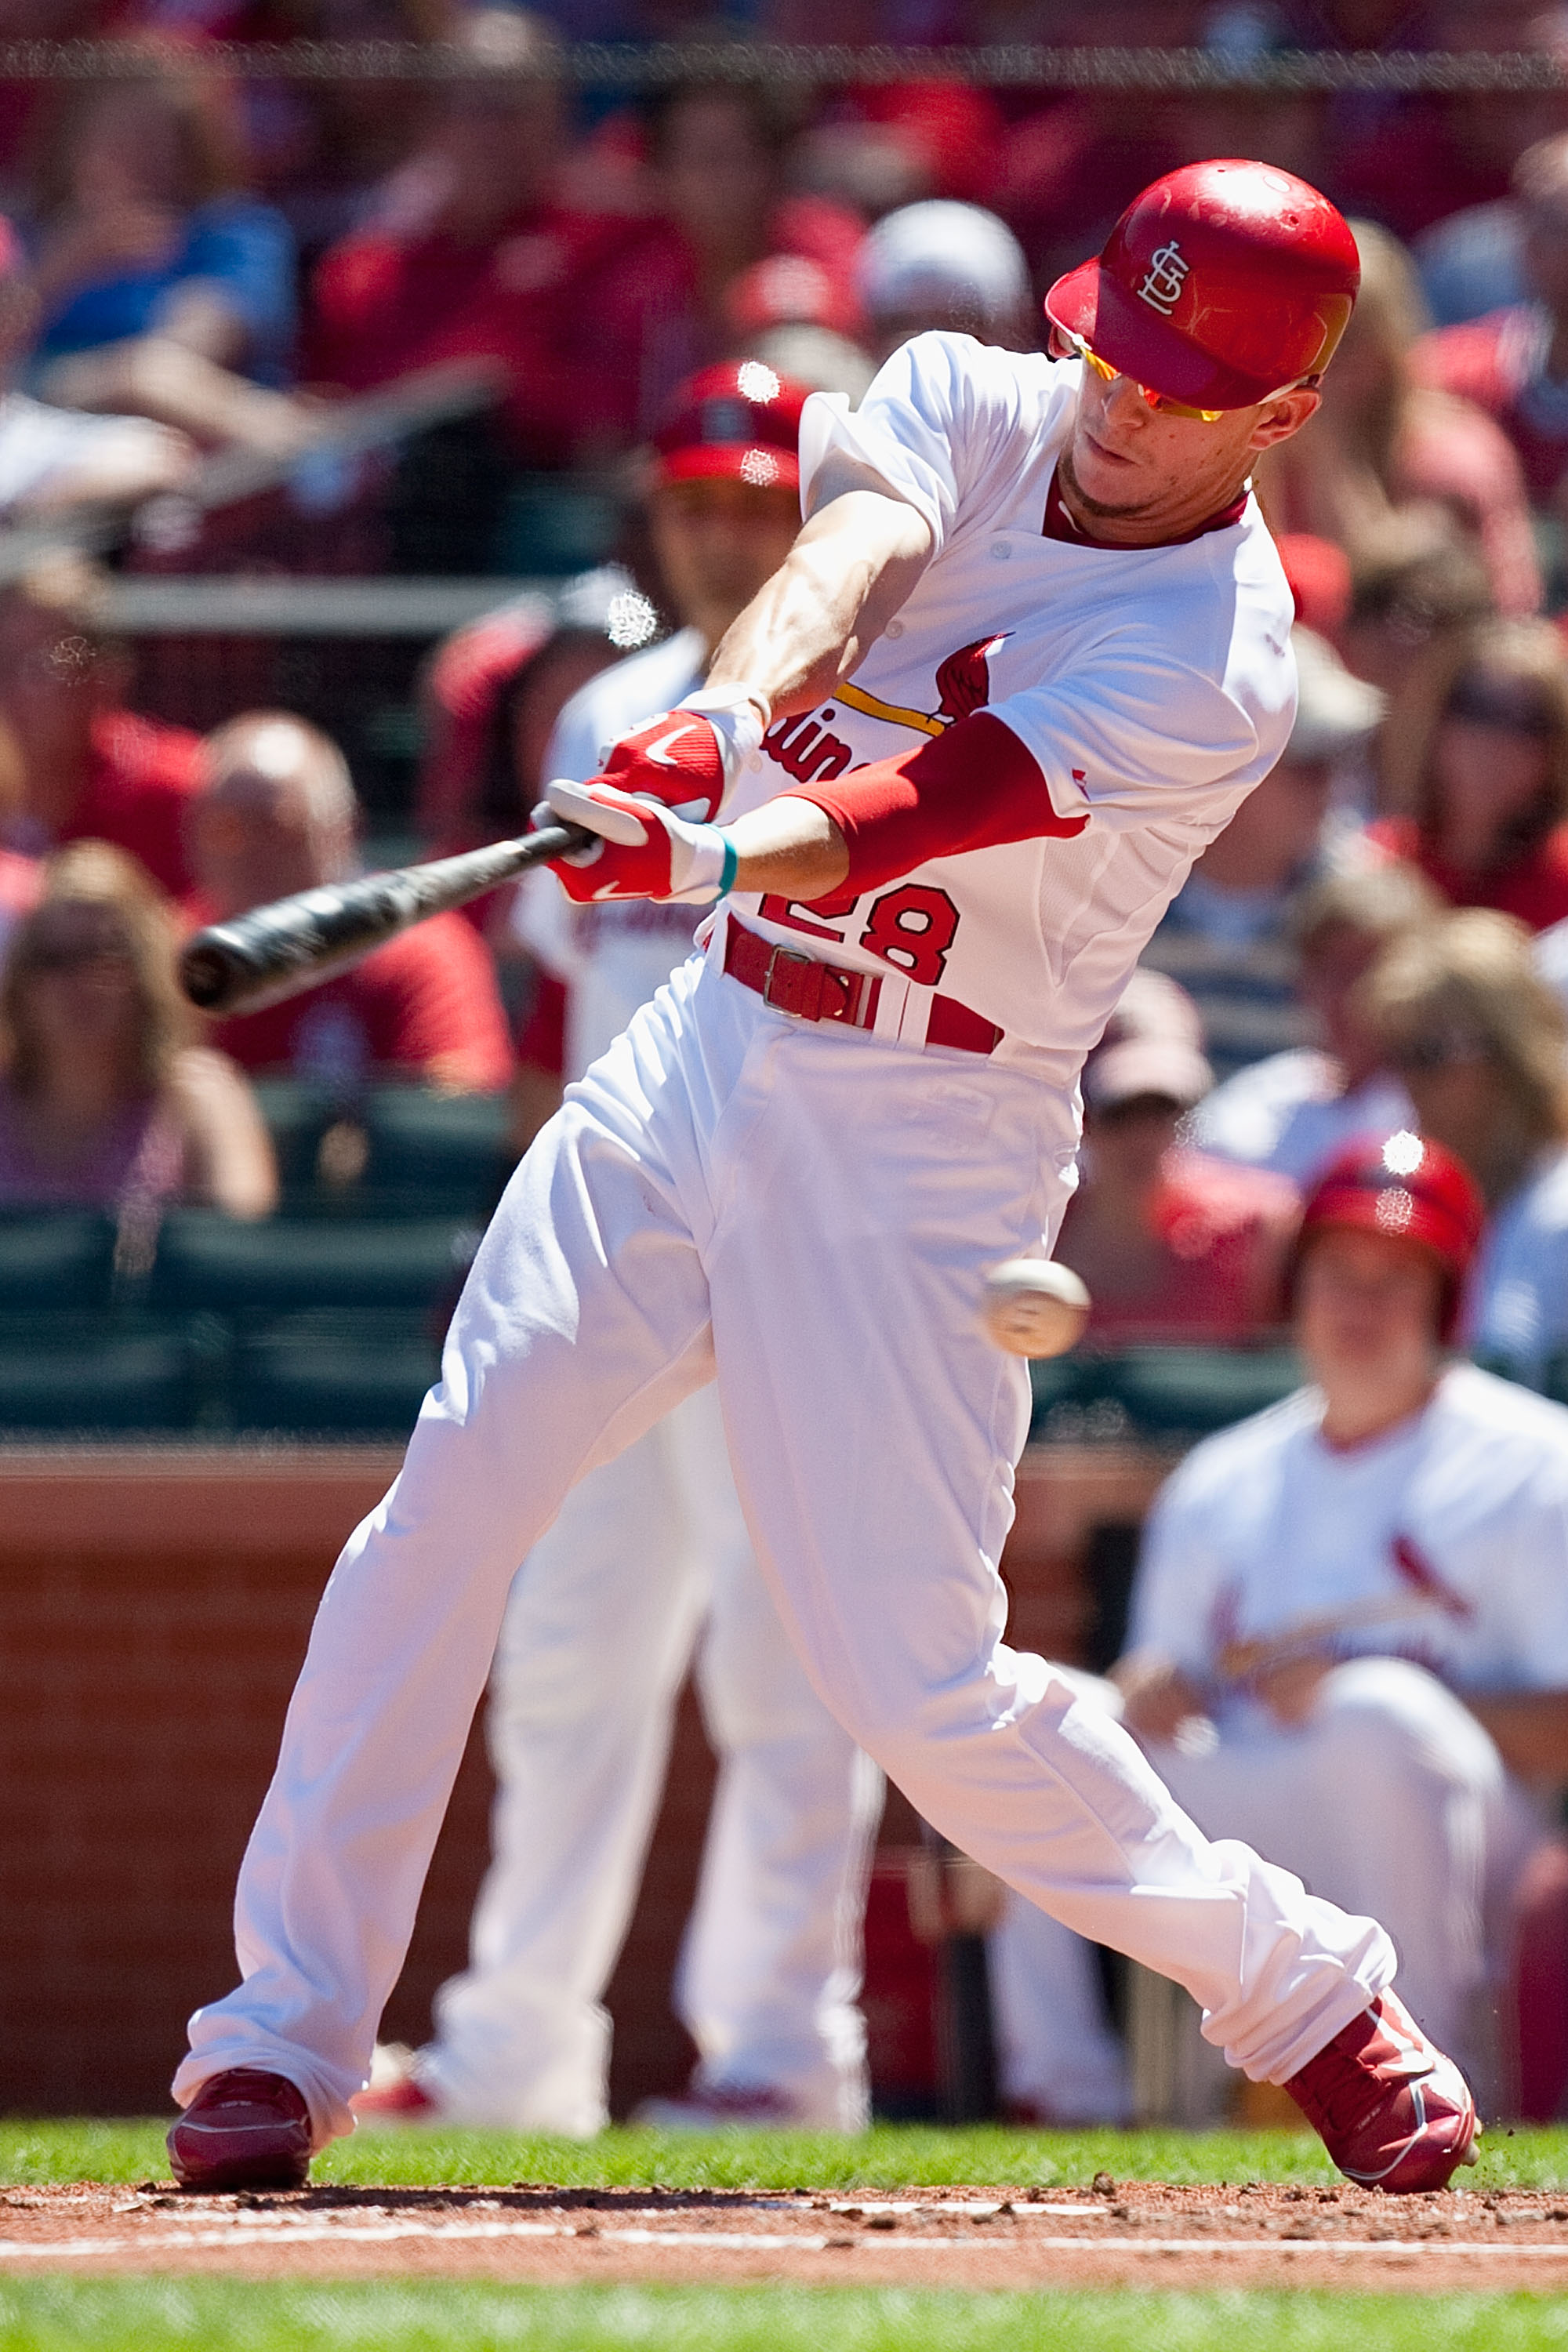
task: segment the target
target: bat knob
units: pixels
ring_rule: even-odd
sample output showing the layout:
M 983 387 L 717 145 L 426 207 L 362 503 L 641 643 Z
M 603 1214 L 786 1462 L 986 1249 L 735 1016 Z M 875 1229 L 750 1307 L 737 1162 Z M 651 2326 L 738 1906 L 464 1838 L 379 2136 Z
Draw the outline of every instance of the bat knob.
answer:
M 188 1001 L 203 1011 L 218 1008 L 227 992 L 231 975 L 228 961 L 218 948 L 197 941 L 186 947 L 180 958 L 179 973 L 182 989 Z

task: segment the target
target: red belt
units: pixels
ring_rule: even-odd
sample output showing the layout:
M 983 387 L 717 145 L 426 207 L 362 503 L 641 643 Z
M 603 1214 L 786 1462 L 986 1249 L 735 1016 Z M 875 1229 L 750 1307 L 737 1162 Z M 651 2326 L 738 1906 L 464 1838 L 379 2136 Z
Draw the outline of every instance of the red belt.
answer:
M 868 1030 L 873 1027 L 883 982 L 881 977 L 844 968 L 785 948 L 750 929 L 731 912 L 727 920 L 723 970 L 773 1007 L 805 1021 L 841 1023 Z M 924 1043 L 990 1055 L 1005 1033 L 958 1001 L 939 992 L 931 996 Z

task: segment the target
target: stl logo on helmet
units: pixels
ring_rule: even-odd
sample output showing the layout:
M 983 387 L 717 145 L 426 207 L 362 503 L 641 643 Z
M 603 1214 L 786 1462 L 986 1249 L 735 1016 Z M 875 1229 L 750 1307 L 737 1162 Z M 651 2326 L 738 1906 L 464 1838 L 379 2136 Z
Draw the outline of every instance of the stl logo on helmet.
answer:
M 1176 241 L 1173 239 L 1157 248 L 1151 257 L 1148 271 L 1138 291 L 1139 297 L 1165 318 L 1171 316 L 1181 295 L 1192 266 L 1182 254 Z

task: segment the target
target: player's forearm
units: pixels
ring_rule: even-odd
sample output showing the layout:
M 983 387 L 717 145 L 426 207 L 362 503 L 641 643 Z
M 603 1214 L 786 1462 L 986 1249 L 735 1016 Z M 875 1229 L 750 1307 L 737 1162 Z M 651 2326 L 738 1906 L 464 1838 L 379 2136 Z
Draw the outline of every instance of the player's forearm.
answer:
M 788 559 L 736 620 L 720 645 L 709 675 L 709 688 L 747 689 L 764 698 L 768 712 L 776 716 L 811 709 L 851 675 L 914 587 L 931 553 L 931 528 L 914 508 L 893 497 L 855 489 L 835 499 L 806 522 Z
M 1487 1695 L 1464 1693 L 1466 1705 L 1491 1737 L 1508 1769 L 1522 1780 L 1568 1780 L 1568 1689 Z
M 725 829 L 736 856 L 735 889 L 742 893 L 772 894 L 806 904 L 837 887 L 847 877 L 849 860 L 844 836 L 831 816 L 817 805 L 791 795 L 783 795 L 738 818 Z

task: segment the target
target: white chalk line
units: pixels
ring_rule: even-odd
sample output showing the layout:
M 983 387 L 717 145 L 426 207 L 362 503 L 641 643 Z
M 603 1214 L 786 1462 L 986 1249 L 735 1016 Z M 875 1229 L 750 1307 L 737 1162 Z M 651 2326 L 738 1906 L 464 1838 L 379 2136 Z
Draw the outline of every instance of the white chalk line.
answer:
M 1038 2236 L 1022 2231 L 1001 2241 L 872 2232 L 847 2241 L 819 2233 L 750 2232 L 668 2229 L 606 2228 L 529 2221 L 432 2222 L 423 2219 L 369 2223 L 343 2223 L 247 2213 L 221 2228 L 150 2231 L 141 2236 L 67 2239 L 47 2243 L 0 2240 L 0 2262 L 56 2262 L 125 2253 L 156 2254 L 225 2247 L 325 2243 L 370 2244 L 417 2239 L 432 2245 L 462 2242 L 533 2239 L 723 2252 L 817 2253 L 826 2251 L 925 2252 L 1004 2248 L 1016 2251 L 1224 2257 L 1272 2252 L 1298 2261 L 1319 2256 L 1401 2261 L 1412 2255 L 1531 2258 L 1568 2263 L 1568 2243 L 1506 2243 L 1447 2240 L 1313 2240 Z

